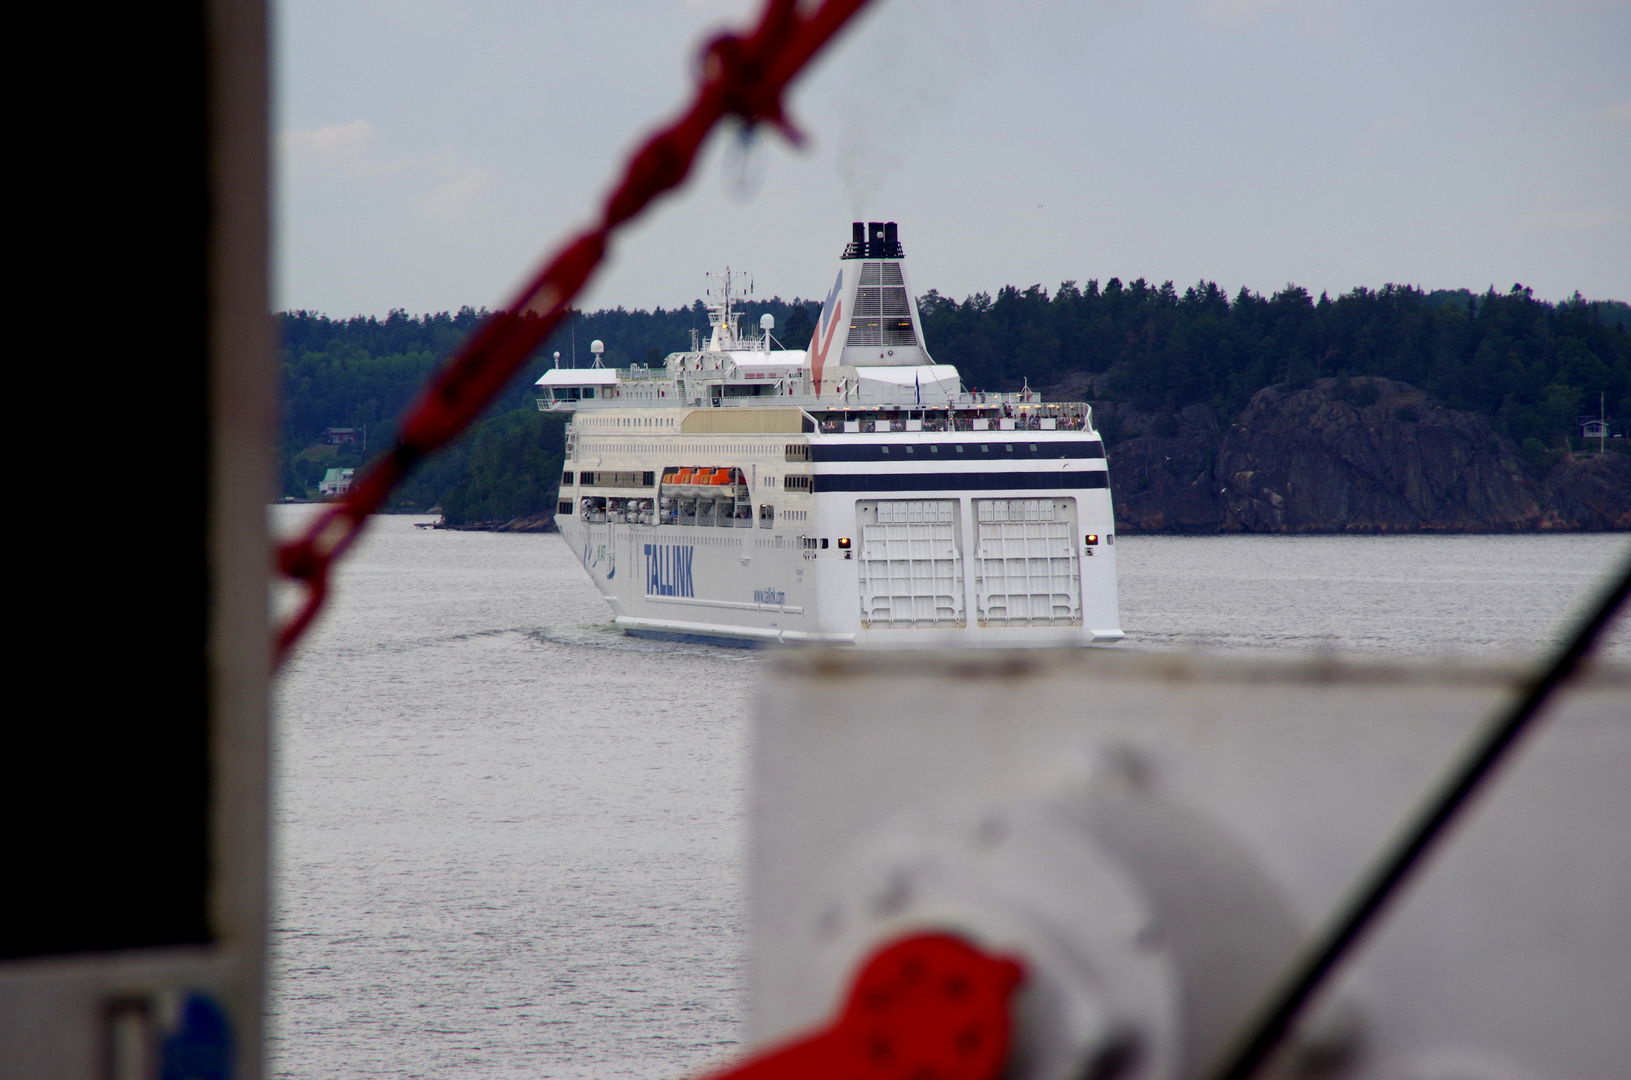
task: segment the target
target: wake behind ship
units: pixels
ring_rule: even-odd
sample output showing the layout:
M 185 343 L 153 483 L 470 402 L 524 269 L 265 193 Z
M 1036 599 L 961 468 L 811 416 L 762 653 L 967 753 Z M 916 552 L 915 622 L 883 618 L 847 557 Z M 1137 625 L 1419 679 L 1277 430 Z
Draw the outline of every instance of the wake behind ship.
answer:
M 862 645 L 1062 645 L 1120 641 L 1112 510 L 1104 448 L 1085 403 L 1042 403 L 1031 393 L 968 393 L 952 366 L 935 364 L 927 351 L 895 223 L 855 223 L 807 350 L 778 348 L 766 314 L 759 337 L 741 337 L 729 272 L 710 291 L 710 338 L 653 366 L 603 367 L 550 370 L 537 382 L 541 411 L 572 411 L 556 523 L 613 609 L 616 625 L 633 634 L 738 643 L 809 642 Z

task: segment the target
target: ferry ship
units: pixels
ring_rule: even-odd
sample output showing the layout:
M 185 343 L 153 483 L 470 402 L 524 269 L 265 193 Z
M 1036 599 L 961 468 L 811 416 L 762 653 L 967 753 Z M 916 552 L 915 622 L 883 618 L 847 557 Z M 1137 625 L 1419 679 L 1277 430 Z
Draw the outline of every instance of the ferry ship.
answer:
M 709 287 L 709 337 L 657 364 L 602 367 L 600 342 L 593 343 L 594 368 L 552 368 L 536 383 L 540 410 L 571 412 L 556 524 L 613 610 L 616 625 L 629 634 L 738 644 L 808 642 L 861 646 L 995 646 L 1088 644 L 1121 640 L 1115 571 L 1113 518 L 1104 447 L 1086 403 L 1043 402 L 1033 393 L 970 393 L 953 366 L 936 364 L 928 353 L 896 223 L 855 223 L 807 349 L 781 348 L 767 313 L 757 335 L 742 336 L 730 272 Z

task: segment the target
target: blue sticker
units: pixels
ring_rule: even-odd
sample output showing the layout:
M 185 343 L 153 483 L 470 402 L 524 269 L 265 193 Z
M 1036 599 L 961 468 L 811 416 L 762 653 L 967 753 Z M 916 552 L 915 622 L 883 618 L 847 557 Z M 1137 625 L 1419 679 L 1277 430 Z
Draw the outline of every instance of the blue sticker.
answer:
M 175 1029 L 163 1039 L 159 1074 L 162 1080 L 231 1080 L 233 1072 L 233 1055 L 230 1025 L 226 1015 L 211 997 L 198 991 L 188 994 L 180 1010 Z

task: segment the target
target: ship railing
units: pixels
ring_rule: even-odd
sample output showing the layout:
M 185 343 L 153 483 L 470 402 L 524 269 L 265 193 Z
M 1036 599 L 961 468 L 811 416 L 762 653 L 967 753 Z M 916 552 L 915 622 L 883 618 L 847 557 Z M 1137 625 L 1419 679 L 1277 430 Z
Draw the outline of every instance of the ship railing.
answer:
M 995 404 L 990 400 L 1000 395 L 982 395 L 983 400 L 958 406 L 928 408 L 884 407 L 891 415 L 881 416 L 878 409 L 848 410 L 826 414 L 819 422 L 819 430 L 826 434 L 904 432 L 939 432 L 1091 430 L 1091 408 L 1085 402 L 1047 403 L 1022 400 Z M 1001 395 L 1016 398 L 1021 395 Z
M 955 418 L 954 430 L 965 431 L 988 430 L 1020 430 L 1029 431 L 1052 430 L 1082 430 L 1090 428 L 1090 420 L 1085 414 L 1059 416 L 1039 415 L 1019 415 L 1012 417 L 990 418 Z
M 1056 415 L 1064 413 L 1081 414 L 1091 411 L 1087 402 L 1047 401 L 1036 391 L 1007 392 L 965 391 L 953 398 L 951 407 L 960 409 L 1001 407 L 1038 412 L 1045 415 Z
M 746 499 L 664 497 L 659 500 L 656 513 L 656 523 L 668 525 L 750 529 L 755 525 L 752 503 Z M 771 527 L 767 520 L 761 527 Z

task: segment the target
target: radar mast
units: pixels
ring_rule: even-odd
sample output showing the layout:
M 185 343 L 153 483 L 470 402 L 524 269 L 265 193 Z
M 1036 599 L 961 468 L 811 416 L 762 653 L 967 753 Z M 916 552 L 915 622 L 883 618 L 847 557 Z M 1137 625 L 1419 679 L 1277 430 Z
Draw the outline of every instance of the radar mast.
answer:
M 741 347 L 738 325 L 741 314 L 734 309 L 739 296 L 732 290 L 745 281 L 747 294 L 752 294 L 752 280 L 750 275 L 740 272 L 733 273 L 727 265 L 724 273 L 708 273 L 707 304 L 711 333 L 707 348 L 711 352 L 729 351 Z

